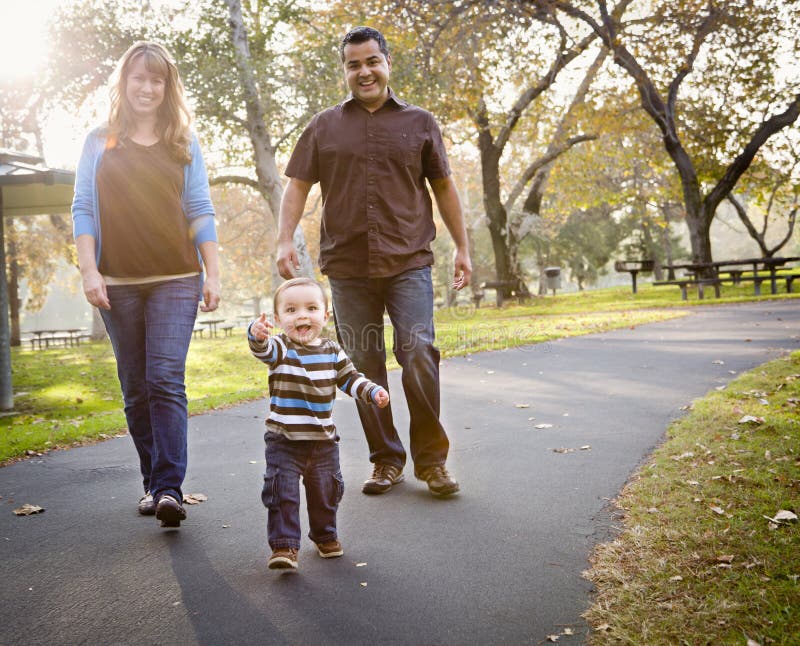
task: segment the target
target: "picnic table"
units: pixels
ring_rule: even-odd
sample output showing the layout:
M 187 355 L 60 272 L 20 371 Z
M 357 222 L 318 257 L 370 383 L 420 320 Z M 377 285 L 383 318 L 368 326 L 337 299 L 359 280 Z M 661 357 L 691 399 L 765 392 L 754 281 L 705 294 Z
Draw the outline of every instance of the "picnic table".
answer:
M 210 337 L 217 337 L 218 331 L 218 325 L 225 322 L 225 319 L 205 319 L 203 320 L 197 321 L 208 328 Z
M 791 292 L 793 280 L 800 277 L 800 267 L 789 267 L 792 272 L 780 274 L 779 271 L 788 265 L 800 261 L 800 257 L 766 257 L 725 260 L 706 263 L 680 263 L 663 266 L 668 270 L 669 281 L 656 281 L 652 285 L 678 285 L 682 291 L 682 297 L 686 301 L 686 287 L 697 286 L 699 297 L 703 297 L 703 286 L 713 285 L 719 298 L 719 285 L 726 282 L 736 285 L 746 282 L 753 282 L 755 295 L 761 295 L 761 283 L 769 280 L 772 294 L 777 294 L 777 281 L 781 278 L 786 278 L 787 292 Z M 680 269 L 686 270 L 686 277 L 676 279 L 674 271 Z
M 55 345 L 59 344 L 70 347 L 79 345 L 81 340 L 89 336 L 86 332 L 86 328 L 71 328 L 67 329 L 40 329 L 27 331 L 27 334 L 33 335 L 29 338 L 31 345 L 31 349 L 47 349 L 51 344 Z

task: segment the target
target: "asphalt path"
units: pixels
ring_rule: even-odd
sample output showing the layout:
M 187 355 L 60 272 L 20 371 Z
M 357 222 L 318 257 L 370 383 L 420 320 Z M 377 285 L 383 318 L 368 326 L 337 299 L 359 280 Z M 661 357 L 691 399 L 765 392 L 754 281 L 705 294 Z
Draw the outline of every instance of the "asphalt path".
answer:
M 360 484 L 369 474 L 368 454 L 352 400 L 342 399 L 335 405 L 346 491 L 338 516 L 345 557 L 323 561 L 304 536 L 298 574 L 284 574 L 267 570 L 266 513 L 261 504 L 264 400 L 190 418 L 190 462 L 184 493 L 204 493 L 209 500 L 191 507 L 180 530 L 162 530 L 154 519 L 136 515 L 140 479 L 133 444 L 127 436 L 68 451 L 56 451 L 0 469 L 0 644 L 300 644 L 540 644 L 547 635 L 575 631 L 558 643 L 582 644 L 588 628 L 580 616 L 591 601 L 591 584 L 582 577 L 592 546 L 613 536 L 614 522 L 609 503 L 690 401 L 727 384 L 735 375 L 800 347 L 800 300 L 696 308 L 685 318 L 538 345 L 449 359 L 442 363 L 442 416 L 451 437 L 450 467 L 463 485 L 459 496 L 434 500 L 412 475 L 383 497 L 361 495 Z M 407 423 L 398 373 L 391 374 L 397 422 L 405 440 Z M 41 505 L 45 513 L 20 518 L 11 511 L 24 503 Z

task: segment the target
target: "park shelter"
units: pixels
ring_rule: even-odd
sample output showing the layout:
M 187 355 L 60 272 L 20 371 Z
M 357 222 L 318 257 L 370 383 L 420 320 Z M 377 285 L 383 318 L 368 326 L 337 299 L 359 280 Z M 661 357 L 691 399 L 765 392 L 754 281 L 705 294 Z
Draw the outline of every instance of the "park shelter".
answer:
M 64 213 L 70 211 L 73 196 L 74 172 L 45 167 L 43 158 L 0 149 L 0 358 L 0 410 L 13 410 L 13 390 L 11 373 L 9 307 L 6 272 L 4 228 L 5 217 L 10 217 Z

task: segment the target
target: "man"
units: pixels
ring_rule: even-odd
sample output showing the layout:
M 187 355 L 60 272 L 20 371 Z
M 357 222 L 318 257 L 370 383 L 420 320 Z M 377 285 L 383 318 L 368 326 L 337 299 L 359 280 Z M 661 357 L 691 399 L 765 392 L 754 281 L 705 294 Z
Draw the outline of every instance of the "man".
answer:
M 357 26 L 345 36 L 339 49 L 350 94 L 343 103 L 316 114 L 301 136 L 285 171 L 290 180 L 282 198 L 278 237 L 278 269 L 283 278 L 291 278 L 300 267 L 292 238 L 313 183 L 320 181 L 323 203 L 319 263 L 331 286 L 334 316 L 338 338 L 359 371 L 384 388 L 388 388 L 383 330 L 383 313 L 388 312 L 394 331 L 394 352 L 402 368 L 402 381 L 410 413 L 410 450 L 416 478 L 426 482 L 432 495 L 444 496 L 456 493 L 460 487 L 445 467 L 450 442 L 439 420 L 439 353 L 434 343 L 431 240 L 435 237 L 431 200 L 424 180 L 430 183 L 440 214 L 456 245 L 454 289 L 461 289 L 469 284 L 471 271 L 467 236 L 458 195 L 450 171 L 440 129 L 429 112 L 400 100 L 388 86 L 392 63 L 386 42 L 379 30 Z M 365 494 L 382 494 L 404 479 L 406 453 L 394 425 L 390 406 L 383 408 L 357 404 L 374 469 L 362 489 Z

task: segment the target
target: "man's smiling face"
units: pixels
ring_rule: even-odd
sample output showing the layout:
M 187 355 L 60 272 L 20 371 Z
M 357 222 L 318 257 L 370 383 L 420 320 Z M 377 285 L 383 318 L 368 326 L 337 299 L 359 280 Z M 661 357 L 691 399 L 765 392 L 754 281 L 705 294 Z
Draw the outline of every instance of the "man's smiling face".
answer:
M 371 112 L 381 107 L 388 97 L 388 85 L 391 68 L 391 56 L 386 56 L 381 52 L 377 41 L 371 39 L 358 44 L 348 43 L 344 48 L 344 70 L 347 84 L 354 97 Z

